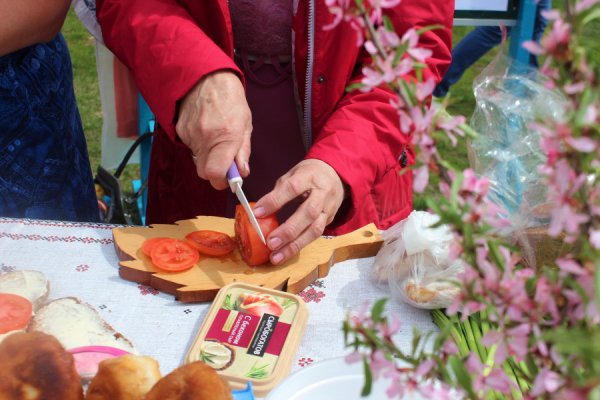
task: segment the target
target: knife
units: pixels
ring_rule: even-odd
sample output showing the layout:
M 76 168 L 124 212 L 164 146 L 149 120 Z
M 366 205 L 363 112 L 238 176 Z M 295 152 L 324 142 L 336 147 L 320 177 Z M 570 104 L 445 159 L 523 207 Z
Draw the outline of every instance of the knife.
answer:
M 245 195 L 242 189 L 243 180 L 242 179 L 236 164 L 235 161 L 233 161 L 227 173 L 227 179 L 231 189 L 233 193 L 234 193 L 245 210 L 249 218 L 252 225 L 258 234 L 262 242 L 262 243 L 266 245 L 266 241 L 264 236 L 261 230 L 257 220 L 252 211 Z

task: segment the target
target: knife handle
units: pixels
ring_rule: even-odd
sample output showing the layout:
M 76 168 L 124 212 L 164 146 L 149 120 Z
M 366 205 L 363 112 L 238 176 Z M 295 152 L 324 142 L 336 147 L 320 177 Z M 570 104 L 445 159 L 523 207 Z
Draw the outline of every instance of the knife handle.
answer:
M 227 173 L 227 179 L 231 189 L 235 194 L 237 186 L 241 187 L 243 182 L 235 161 L 233 161 Z

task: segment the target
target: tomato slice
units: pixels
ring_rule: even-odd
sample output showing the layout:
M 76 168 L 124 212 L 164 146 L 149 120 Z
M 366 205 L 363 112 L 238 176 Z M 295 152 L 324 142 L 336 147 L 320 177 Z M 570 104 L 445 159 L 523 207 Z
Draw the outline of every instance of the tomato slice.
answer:
M 271 250 L 262 242 L 258 234 L 253 227 L 247 214 L 243 207 L 239 203 L 236 207 L 235 218 L 235 228 L 236 238 L 242 258 L 248 265 L 253 266 L 264 264 L 268 261 Z M 275 215 L 271 215 L 263 218 L 257 218 L 258 223 L 265 238 L 274 230 L 279 226 L 279 224 Z M 251 202 L 249 206 L 253 207 L 255 203 Z
M 155 245 L 159 242 L 168 238 L 164 237 L 156 237 L 154 238 L 150 238 L 144 241 L 141 249 L 144 254 L 149 257 L 151 256 L 151 252 Z
M 32 316 L 32 303 L 27 299 L 18 295 L 6 293 L 0 293 L 0 335 L 15 330 L 20 330 L 26 328 Z
M 198 262 L 199 258 L 199 254 L 196 249 L 186 242 L 178 239 L 165 238 L 155 244 L 151 251 L 151 255 L 152 263 L 158 268 L 166 271 L 173 272 L 183 271 L 188 269 Z
M 188 243 L 197 249 L 200 253 L 211 256 L 222 256 L 228 254 L 234 250 L 236 246 L 235 241 L 228 235 L 224 233 L 210 230 L 202 230 L 189 233 L 185 238 Z

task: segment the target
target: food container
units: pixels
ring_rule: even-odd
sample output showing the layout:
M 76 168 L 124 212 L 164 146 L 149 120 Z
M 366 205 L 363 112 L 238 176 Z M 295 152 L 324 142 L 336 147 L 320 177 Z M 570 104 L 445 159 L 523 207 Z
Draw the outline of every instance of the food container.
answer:
M 263 397 L 279 382 L 288 375 L 293 359 L 307 322 L 308 314 L 307 308 L 302 299 L 292 294 L 243 283 L 232 283 L 222 288 L 217 295 L 199 331 L 186 356 L 186 362 L 203 361 L 214 368 L 230 385 L 233 389 L 243 389 L 250 381 L 257 396 Z
M 105 359 L 118 357 L 124 355 L 130 354 L 130 353 L 122 349 L 109 346 L 85 346 L 69 349 L 68 351 L 73 355 L 76 369 L 78 372 L 83 383 L 89 382 L 96 374 L 98 370 L 99 363 Z

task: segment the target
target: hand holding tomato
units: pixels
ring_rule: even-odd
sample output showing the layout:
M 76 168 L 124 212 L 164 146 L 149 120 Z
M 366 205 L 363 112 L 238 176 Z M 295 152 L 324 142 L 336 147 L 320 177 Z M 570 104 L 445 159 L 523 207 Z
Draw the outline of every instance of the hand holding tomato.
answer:
M 289 202 L 301 196 L 306 196 L 305 200 L 291 216 L 268 236 L 267 244 L 272 251 L 271 258 L 272 264 L 280 264 L 294 256 L 305 246 L 322 235 L 326 226 L 332 222 L 344 199 L 344 185 L 334 169 L 325 162 L 315 159 L 308 159 L 300 162 L 278 180 L 273 190 L 261 198 L 256 204 L 254 210 L 256 217 L 262 217 L 275 213 Z
M 213 187 L 217 189 L 224 189 L 228 187 L 226 174 L 234 159 L 243 178 L 249 174 L 248 162 L 250 155 L 250 139 L 252 128 L 251 113 L 245 97 L 244 87 L 237 75 L 229 71 L 218 71 L 203 77 L 193 89 L 182 99 L 176 129 L 177 133 L 183 143 L 189 147 L 194 157 L 197 173 L 200 178 L 210 181 Z

